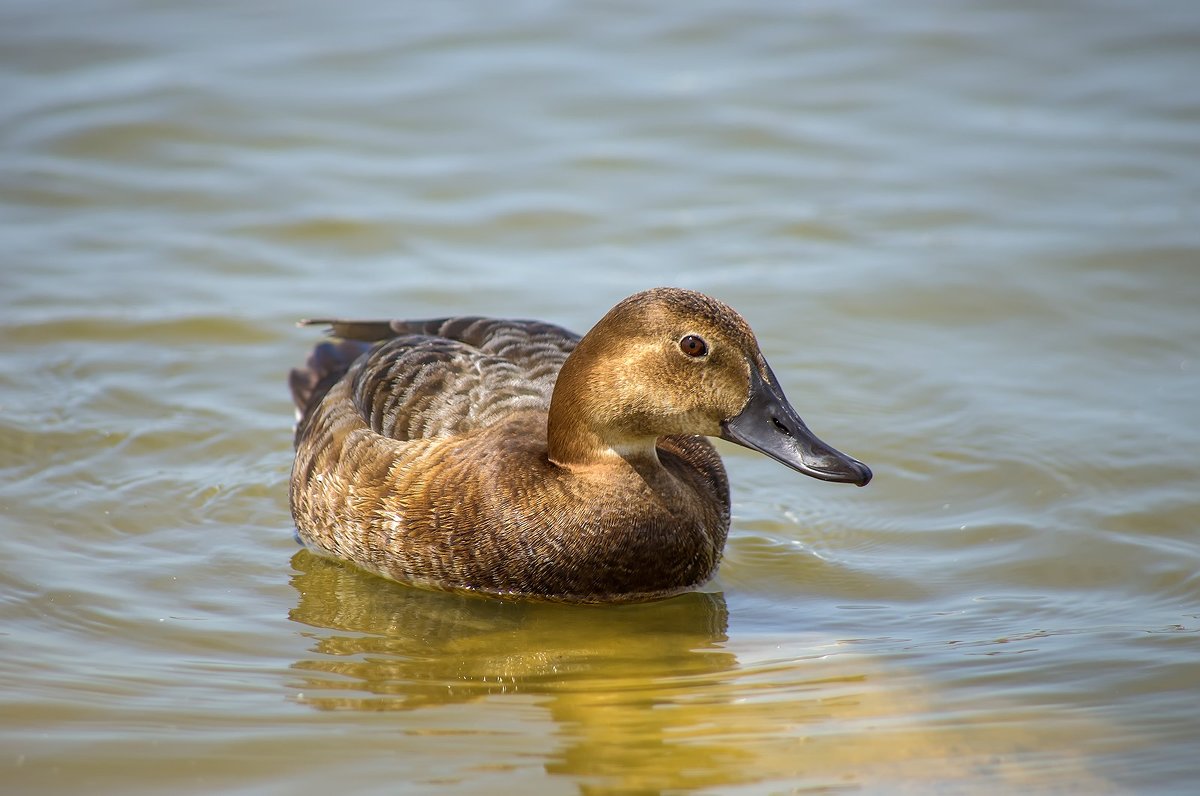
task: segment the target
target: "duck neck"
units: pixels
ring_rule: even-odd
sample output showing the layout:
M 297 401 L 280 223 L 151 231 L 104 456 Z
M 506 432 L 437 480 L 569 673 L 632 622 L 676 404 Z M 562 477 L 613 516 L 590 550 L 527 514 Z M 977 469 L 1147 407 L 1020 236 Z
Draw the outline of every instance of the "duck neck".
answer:
M 582 352 L 578 348 L 564 364 L 556 382 L 549 410 L 547 432 L 547 452 L 551 461 L 561 466 L 570 467 L 605 466 L 624 460 L 638 469 L 661 467 L 656 450 L 656 435 L 635 435 L 621 425 L 624 408 L 615 399 L 618 394 L 601 370 L 586 367 L 587 356 L 578 356 Z

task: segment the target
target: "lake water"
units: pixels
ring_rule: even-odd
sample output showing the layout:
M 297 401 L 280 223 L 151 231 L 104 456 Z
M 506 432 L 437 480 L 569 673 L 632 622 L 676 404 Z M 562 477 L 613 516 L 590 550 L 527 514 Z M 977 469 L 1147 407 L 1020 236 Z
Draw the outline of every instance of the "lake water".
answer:
M 360 794 L 1192 793 L 1200 769 L 1200 9 L 1194 2 L 746 2 L 278 3 L 10 0 L 0 5 L 0 767 L 5 793 Z M 661 283 L 705 290 L 746 315 L 797 409 L 822 438 L 873 466 L 877 479 L 865 490 L 815 482 L 753 453 L 722 444 L 734 491 L 734 524 L 720 575 L 700 592 L 640 607 L 579 607 L 501 602 L 414 591 L 312 556 L 295 546 L 287 503 L 292 413 L 284 378 L 320 335 L 293 325 L 302 316 L 426 317 L 467 312 L 548 319 L 583 332 L 622 296 Z

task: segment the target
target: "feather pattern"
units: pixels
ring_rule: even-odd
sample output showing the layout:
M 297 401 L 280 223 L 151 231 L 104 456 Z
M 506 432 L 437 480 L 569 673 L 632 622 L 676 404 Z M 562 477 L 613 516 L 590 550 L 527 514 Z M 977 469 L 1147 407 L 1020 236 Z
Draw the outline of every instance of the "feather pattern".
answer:
M 730 523 L 729 485 L 719 456 L 703 435 L 721 434 L 721 423 L 751 404 L 749 390 L 770 372 L 747 325 L 732 309 L 698 293 L 664 288 L 638 294 L 620 303 L 583 338 L 553 324 L 472 316 L 413 321 L 309 321 L 328 325 L 335 338 L 320 343 L 289 379 L 298 414 L 290 497 L 299 537 L 308 548 L 391 579 L 425 587 L 582 602 L 616 602 L 662 598 L 704 583 L 717 568 Z M 702 360 L 681 350 L 680 339 L 699 334 L 708 338 Z

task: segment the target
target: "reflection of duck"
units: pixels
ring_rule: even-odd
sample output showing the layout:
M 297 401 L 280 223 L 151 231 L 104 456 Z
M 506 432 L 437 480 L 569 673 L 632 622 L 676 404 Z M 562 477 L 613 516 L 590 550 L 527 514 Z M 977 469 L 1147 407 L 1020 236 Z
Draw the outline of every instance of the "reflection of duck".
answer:
M 314 658 L 294 664 L 304 679 L 297 683 L 306 704 L 323 709 L 402 710 L 467 702 L 497 693 L 541 695 L 591 690 L 588 684 L 603 683 L 607 693 L 623 679 L 634 679 L 641 690 L 647 677 L 669 683 L 688 677 L 707 678 L 735 667 L 736 659 L 720 647 L 726 639 L 727 610 L 721 593 L 690 592 L 671 600 L 647 604 L 582 608 L 551 603 L 479 600 L 459 595 L 391 587 L 348 567 L 301 551 L 292 558 L 299 601 L 289 615 L 292 620 L 318 629 Z M 580 609 L 585 611 L 586 622 L 579 623 Z
M 797 630 L 791 621 L 739 628 L 737 605 L 730 620 L 723 594 L 692 592 L 659 602 L 634 605 L 569 606 L 533 601 L 501 601 L 401 588 L 302 550 L 292 558 L 297 603 L 290 616 L 315 643 L 310 653 L 292 667 L 295 702 L 320 711 L 350 712 L 322 727 L 354 728 L 354 754 L 336 760 L 349 771 L 368 769 L 385 759 L 389 776 L 413 776 L 418 791 L 486 792 L 528 790 L 590 794 L 757 792 L 1065 792 L 1112 793 L 1115 788 L 1086 767 L 1093 760 L 1083 753 L 1116 733 L 1090 716 L 1047 722 L 1044 703 L 1016 704 L 968 690 L 958 694 L 904 666 L 914 649 L 876 659 L 866 651 L 878 644 L 838 643 Z
M 300 413 L 291 486 L 292 511 L 304 545 L 394 580 L 425 586 L 586 602 L 643 600 L 673 595 L 708 580 L 716 568 L 729 526 L 729 486 L 717 451 L 699 435 L 718 436 L 757 449 L 815 478 L 865 485 L 872 475 L 865 465 L 823 444 L 810 432 L 787 401 L 745 321 L 729 307 L 699 293 L 660 287 L 620 301 L 584 338 L 542 322 L 460 318 L 427 321 L 329 322 L 341 342 L 318 345 L 305 369 L 292 371 L 291 386 Z

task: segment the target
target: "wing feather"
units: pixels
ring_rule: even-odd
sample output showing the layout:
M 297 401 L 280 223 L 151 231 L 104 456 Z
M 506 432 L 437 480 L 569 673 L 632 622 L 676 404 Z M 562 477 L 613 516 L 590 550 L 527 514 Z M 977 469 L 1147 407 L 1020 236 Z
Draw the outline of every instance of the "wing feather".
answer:
M 578 335 L 555 325 L 537 321 L 505 320 L 471 316 L 413 321 L 369 321 L 313 320 L 304 324 L 328 324 L 334 338 L 378 344 L 349 367 L 345 377 L 351 379 L 353 407 L 376 433 L 399 440 L 451 436 L 482 428 L 521 409 L 548 409 L 554 382 L 563 363 L 578 341 Z

